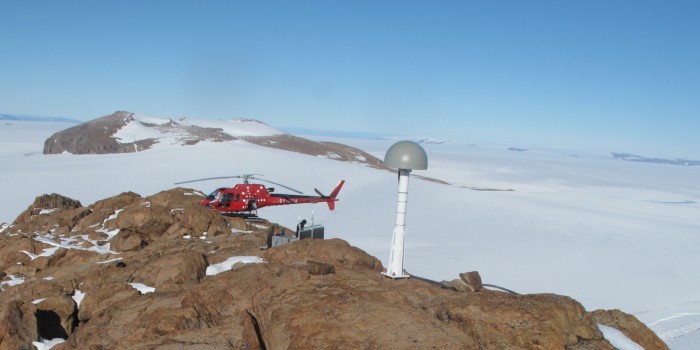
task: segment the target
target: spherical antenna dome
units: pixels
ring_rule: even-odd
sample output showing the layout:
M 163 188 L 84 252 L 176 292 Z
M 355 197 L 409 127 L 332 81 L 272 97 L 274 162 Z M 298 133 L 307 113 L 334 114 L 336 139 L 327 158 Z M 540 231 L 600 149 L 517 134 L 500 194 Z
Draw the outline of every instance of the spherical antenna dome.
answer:
M 390 147 L 388 151 L 386 152 L 384 160 L 384 165 L 391 168 L 413 170 L 426 170 L 428 165 L 427 155 L 423 148 L 418 143 L 411 141 L 399 141 Z

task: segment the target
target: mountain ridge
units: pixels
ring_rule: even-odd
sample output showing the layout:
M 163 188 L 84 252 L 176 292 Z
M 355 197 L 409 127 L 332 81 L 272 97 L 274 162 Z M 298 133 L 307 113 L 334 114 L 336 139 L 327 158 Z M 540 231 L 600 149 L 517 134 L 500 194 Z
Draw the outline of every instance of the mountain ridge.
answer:
M 82 121 L 70 118 L 64 117 L 54 117 L 32 116 L 20 115 L 8 114 L 0 113 L 0 120 L 11 121 L 19 121 L 42 122 L 54 122 L 77 123 L 82 123 Z

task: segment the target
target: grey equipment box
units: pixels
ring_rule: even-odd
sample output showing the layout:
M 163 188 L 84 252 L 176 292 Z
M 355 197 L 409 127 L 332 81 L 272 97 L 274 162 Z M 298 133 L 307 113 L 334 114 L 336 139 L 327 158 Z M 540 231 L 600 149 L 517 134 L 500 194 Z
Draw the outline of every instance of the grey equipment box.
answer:
M 274 235 L 271 239 L 271 247 L 275 247 L 289 243 L 290 243 L 299 239 L 293 236 L 278 235 Z
M 325 232 L 324 226 L 320 225 L 311 225 L 300 230 L 299 233 L 299 239 L 305 239 L 309 238 L 316 239 L 324 239 L 324 230 Z

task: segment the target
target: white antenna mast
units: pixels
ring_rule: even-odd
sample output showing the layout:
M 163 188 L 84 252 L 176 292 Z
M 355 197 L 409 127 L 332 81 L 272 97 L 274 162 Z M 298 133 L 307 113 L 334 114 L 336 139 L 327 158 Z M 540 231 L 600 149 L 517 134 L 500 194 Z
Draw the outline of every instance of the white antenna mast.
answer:
M 412 141 L 400 141 L 390 147 L 385 156 L 384 163 L 385 166 L 398 169 L 399 178 L 398 201 L 396 222 L 392 237 L 392 243 L 388 265 L 386 271 L 381 274 L 394 279 L 399 278 L 406 278 L 410 276 L 403 271 L 405 231 L 405 220 L 407 203 L 408 187 L 408 181 L 411 170 L 426 170 L 428 163 L 427 154 L 421 146 Z

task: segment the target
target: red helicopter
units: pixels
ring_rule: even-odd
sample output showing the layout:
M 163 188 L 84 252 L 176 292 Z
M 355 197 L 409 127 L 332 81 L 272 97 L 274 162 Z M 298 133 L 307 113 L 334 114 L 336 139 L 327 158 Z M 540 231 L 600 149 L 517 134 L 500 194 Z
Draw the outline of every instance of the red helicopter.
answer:
M 175 185 L 193 182 L 219 179 L 240 178 L 244 180 L 244 184 L 237 184 L 232 187 L 222 187 L 217 189 L 207 196 L 201 201 L 201 205 L 210 207 L 215 210 L 229 214 L 238 214 L 247 215 L 257 211 L 257 209 L 269 206 L 326 202 L 330 210 L 334 210 L 336 201 L 338 201 L 337 196 L 345 181 L 342 179 L 329 196 L 322 194 L 319 190 L 314 189 L 319 196 L 308 196 L 297 190 L 268 180 L 257 178 L 254 176 L 260 174 L 245 174 L 247 175 L 215 177 L 179 182 Z M 263 181 L 283 187 L 299 194 L 280 194 L 274 193 L 274 188 L 267 188 L 261 184 L 250 184 L 248 180 L 254 180 Z

